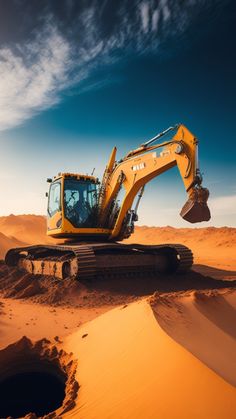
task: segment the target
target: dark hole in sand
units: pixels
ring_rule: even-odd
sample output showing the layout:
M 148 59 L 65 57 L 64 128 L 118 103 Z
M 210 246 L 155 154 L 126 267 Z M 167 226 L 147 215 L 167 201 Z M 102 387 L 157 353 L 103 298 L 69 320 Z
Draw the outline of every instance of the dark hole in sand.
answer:
M 42 416 L 55 410 L 61 406 L 65 395 L 65 377 L 57 372 L 27 370 L 26 372 L 16 372 L 10 374 L 2 380 L 0 380 L 0 417 L 2 418 L 10 416 L 17 418 L 25 415 L 31 412 L 36 414 L 38 416 Z

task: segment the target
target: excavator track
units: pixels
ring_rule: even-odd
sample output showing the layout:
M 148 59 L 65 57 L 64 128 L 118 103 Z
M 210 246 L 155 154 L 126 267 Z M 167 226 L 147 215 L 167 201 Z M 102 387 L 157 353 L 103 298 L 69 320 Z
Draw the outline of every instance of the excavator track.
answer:
M 35 275 L 47 275 L 63 279 L 70 277 L 79 280 L 91 280 L 97 277 L 103 278 L 118 275 L 132 274 L 185 273 L 190 269 L 193 263 L 193 255 L 190 249 L 183 245 L 179 244 L 150 245 L 109 243 L 85 243 L 81 244 L 71 243 L 67 245 L 40 245 L 18 248 L 9 250 L 6 256 L 5 261 L 8 266 L 14 266 L 22 270 Z

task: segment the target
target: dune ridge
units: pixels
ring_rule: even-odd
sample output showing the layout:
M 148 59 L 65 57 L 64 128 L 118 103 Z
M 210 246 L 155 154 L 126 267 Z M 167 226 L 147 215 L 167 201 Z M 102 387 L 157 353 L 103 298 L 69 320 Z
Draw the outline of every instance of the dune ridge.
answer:
M 0 259 L 4 259 L 6 253 L 10 248 L 26 246 L 26 245 L 45 244 L 52 244 L 53 240 L 46 235 L 46 218 L 45 216 L 29 214 L 25 215 L 14 215 L 12 214 L 8 216 L 4 216 L 0 217 Z
M 159 318 L 153 311 L 155 296 L 151 306 L 147 300 L 141 301 L 117 308 L 84 325 L 75 333 L 67 337 L 65 344 L 66 351 L 74 351 L 75 357 L 79 358 L 79 368 L 77 372 L 77 379 L 81 384 L 76 407 L 65 415 L 66 418 L 123 418 L 171 418 L 222 419 L 222 417 L 234 418 L 236 410 L 236 389 L 225 380 L 223 366 L 217 375 L 206 363 L 201 361 L 162 328 L 159 323 Z M 224 368 L 229 369 L 232 358 L 226 358 Z M 175 317 L 171 315 L 171 307 L 169 307 L 170 318 L 178 329 Z M 191 307 L 193 303 L 191 295 L 186 297 Z M 197 310 L 197 319 L 201 316 Z
M 236 387 L 236 332 L 235 328 L 236 314 L 236 290 L 226 290 L 194 291 L 189 293 L 169 294 L 162 294 L 156 293 L 150 300 L 153 311 L 159 324 L 168 335 L 189 351 L 210 368 L 232 385 Z
M 13 237 L 9 237 L 4 234 L 0 232 L 0 259 L 3 259 L 7 251 L 11 248 L 17 247 L 21 247 L 25 245 L 26 243 L 17 239 L 18 238 Z

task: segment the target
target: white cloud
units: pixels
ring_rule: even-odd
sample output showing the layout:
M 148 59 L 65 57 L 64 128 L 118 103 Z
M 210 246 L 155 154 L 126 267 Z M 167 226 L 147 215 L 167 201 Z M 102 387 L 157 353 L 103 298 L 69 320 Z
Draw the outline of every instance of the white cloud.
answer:
M 166 21 L 170 18 L 171 14 L 170 9 L 168 4 L 168 0 L 161 0 L 160 3 L 160 8 L 162 9 L 163 17 L 164 21 Z
M 166 22 L 171 16 L 171 12 L 168 4 L 168 0 L 160 0 L 159 4 L 158 4 L 157 8 L 153 8 L 152 2 L 148 1 L 141 2 L 140 7 L 141 20 L 143 32 L 146 34 L 151 30 L 157 33 L 160 16 L 162 16 L 164 22 Z M 150 28 L 150 24 L 151 22 L 151 26 Z
M 152 30 L 155 32 L 159 31 L 158 30 L 158 24 L 160 16 L 160 12 L 159 9 L 157 9 L 153 11 L 152 16 Z
M 65 86 L 67 82 L 68 72 L 71 66 L 71 48 L 67 41 L 61 36 L 55 28 L 47 25 L 41 35 L 36 36 L 32 42 L 27 44 L 22 48 L 18 48 L 15 52 L 9 48 L 4 48 L 0 49 L 0 131 L 19 124 L 39 111 L 47 108 L 57 103 L 59 99 L 58 94 Z
M 149 28 L 149 6 L 148 2 L 142 2 L 140 6 L 140 10 L 141 16 L 142 26 L 144 33 L 147 33 Z
M 227 196 L 221 196 L 210 199 L 209 200 L 209 205 L 212 215 L 216 216 L 220 215 L 224 216 L 231 215 L 235 215 L 236 217 L 236 195 L 229 195 Z

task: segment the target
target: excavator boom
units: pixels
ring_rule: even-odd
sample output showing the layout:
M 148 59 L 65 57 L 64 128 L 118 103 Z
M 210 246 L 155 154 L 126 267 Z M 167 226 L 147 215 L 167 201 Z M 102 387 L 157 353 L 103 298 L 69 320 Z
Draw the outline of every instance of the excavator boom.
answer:
M 121 188 L 123 188 L 125 194 L 112 230 L 111 239 L 121 239 L 124 232 L 124 221 L 138 192 L 144 187 L 146 183 L 175 166 L 177 166 L 189 197 L 180 214 L 187 221 L 193 223 L 210 220 L 210 213 L 207 204 L 209 194 L 208 190 L 201 186 L 202 180 L 198 165 L 198 141 L 194 135 L 183 125 L 174 126 L 169 128 L 142 145 L 137 149 L 130 152 L 116 165 L 114 155 L 116 150 L 114 149 L 111 156 L 108 167 L 108 175 L 104 177 L 102 187 L 105 191 L 103 198 L 100 204 L 101 208 L 100 211 L 102 223 L 105 223 L 111 208 Z M 160 144 L 150 145 L 171 131 L 176 131 L 173 137 L 169 140 Z

